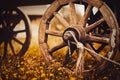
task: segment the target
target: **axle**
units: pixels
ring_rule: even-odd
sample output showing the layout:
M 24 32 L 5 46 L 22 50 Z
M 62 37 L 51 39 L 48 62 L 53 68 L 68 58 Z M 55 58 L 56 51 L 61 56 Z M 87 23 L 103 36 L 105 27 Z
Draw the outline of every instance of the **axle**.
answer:
M 75 37 L 76 37 L 77 40 L 80 41 L 83 39 L 83 35 L 81 34 L 84 33 L 77 28 L 75 27 L 70 27 L 66 29 L 63 34 L 63 40 L 66 42 L 68 42 L 69 39 L 70 42 L 74 42 L 76 41 L 72 38 Z

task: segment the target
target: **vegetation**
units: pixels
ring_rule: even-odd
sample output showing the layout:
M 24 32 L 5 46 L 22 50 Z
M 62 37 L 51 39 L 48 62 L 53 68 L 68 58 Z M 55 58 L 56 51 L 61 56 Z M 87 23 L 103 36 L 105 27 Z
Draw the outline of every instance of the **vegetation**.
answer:
M 4 59 L 0 65 L 0 76 L 1 76 L 0 80 L 82 80 L 85 78 L 82 76 L 76 76 L 73 74 L 69 72 L 66 72 L 63 68 L 59 67 L 54 67 L 54 65 L 62 65 L 58 62 L 55 62 L 57 63 L 50 65 L 52 66 L 47 66 L 44 62 L 44 61 L 40 53 L 39 47 L 37 42 L 32 41 L 32 43 L 29 48 L 29 49 L 24 56 L 25 57 L 18 58 L 20 57 L 7 56 L 5 60 Z M 111 66 L 104 71 L 103 71 L 102 75 L 92 76 L 91 76 L 93 80 L 94 80 L 96 76 L 98 80 L 118 80 L 120 79 L 119 74 L 120 76 L 120 68 L 116 66 L 111 64 Z

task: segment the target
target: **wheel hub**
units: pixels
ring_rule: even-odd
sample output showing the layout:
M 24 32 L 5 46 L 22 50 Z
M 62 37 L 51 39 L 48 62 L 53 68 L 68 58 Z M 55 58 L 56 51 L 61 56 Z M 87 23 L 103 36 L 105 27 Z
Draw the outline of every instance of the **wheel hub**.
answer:
M 3 36 L 1 39 L 3 40 L 0 40 L 0 41 L 8 41 L 12 39 L 13 36 L 13 32 L 7 28 L 0 29 L 0 35 Z M 4 35 L 4 36 L 3 35 Z
M 79 41 L 83 41 L 85 38 L 85 33 L 84 29 L 83 29 L 79 27 L 70 27 L 66 29 L 65 30 L 63 34 L 63 39 L 66 43 L 68 40 L 74 42 L 73 36 L 76 37 L 77 40 Z M 73 35 L 72 36 L 72 34 L 73 34 Z

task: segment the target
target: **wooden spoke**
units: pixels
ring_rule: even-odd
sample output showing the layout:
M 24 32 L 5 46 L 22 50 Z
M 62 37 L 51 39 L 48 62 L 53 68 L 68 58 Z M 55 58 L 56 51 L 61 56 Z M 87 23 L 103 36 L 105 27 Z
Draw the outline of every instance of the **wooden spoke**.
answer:
M 62 48 L 66 46 L 66 44 L 67 43 L 63 42 L 58 45 L 49 50 L 50 54 L 51 53 Z
M 14 35 L 15 34 L 26 32 L 26 30 L 21 30 L 17 31 L 14 31 Z
M 5 42 L 4 45 L 4 53 L 8 52 L 7 51 L 7 42 Z
M 19 40 L 17 38 L 13 37 L 13 40 L 22 45 L 24 45 L 24 43 L 23 43 Z
M 9 10 L 8 10 L 10 15 L 14 14 L 13 13 L 13 11 Z
M 8 11 L 7 9 L 4 13 L 4 15 L 12 15 L 12 11 L 8 9 Z
M 98 45 L 100 46 L 96 48 L 94 45 L 94 42 L 90 42 L 89 44 L 94 51 L 98 53 L 101 51 L 102 51 L 102 49 L 106 48 L 104 47 L 108 45 L 107 44 L 103 44 L 103 43 Z
M 95 36 L 87 35 L 87 38 L 88 40 L 100 43 L 104 43 L 108 44 L 110 40 L 109 38 L 103 37 L 99 37 Z
M 15 51 L 11 41 L 10 40 L 9 44 L 13 54 L 15 55 Z
M 65 56 L 65 58 L 63 62 L 63 64 L 65 67 L 67 63 L 68 64 L 74 51 L 76 50 L 76 45 L 70 43 L 70 45 L 68 40 L 68 42 L 68 48 L 67 52 Z
M 11 29 L 12 31 L 21 20 L 20 16 L 12 16 L 14 17 L 14 21 L 12 27 L 11 25 Z
M 11 21 L 10 22 L 11 18 L 12 12 L 11 10 L 9 10 L 5 11 L 5 15 L 4 13 L 3 15 L 6 21 L 7 22 L 6 27 L 10 27 Z
M 101 60 L 102 59 L 98 56 L 88 51 L 91 56 L 96 60 L 100 62 Z M 94 51 L 90 45 L 91 44 L 86 43 L 85 46 L 89 49 L 93 51 Z
M 6 22 L 7 22 L 5 27 L 8 27 L 9 29 L 10 25 L 10 21 L 7 17 Z
M 6 10 L 4 13 L 4 15 L 7 15 L 8 11 Z
M 69 4 L 70 8 L 70 13 L 71 11 L 70 16 L 70 25 L 78 24 L 77 23 L 77 13 L 76 12 L 74 3 L 70 2 Z
M 62 37 L 62 33 L 60 31 L 56 31 L 46 30 L 46 34 L 55 36 Z
M 22 33 L 27 31 L 25 30 L 21 30 L 17 31 L 14 31 L 14 33 Z
M 105 49 L 106 44 L 102 44 L 96 51 L 97 53 L 100 52 L 104 47 Z
M 86 32 L 88 32 L 95 28 L 103 22 L 105 21 L 104 18 L 102 18 L 100 19 L 94 23 L 90 25 L 85 28 Z
M 70 26 L 69 25 L 69 24 L 59 13 L 55 12 L 54 11 L 54 15 L 60 22 L 62 24 L 66 27 Z
M 85 27 L 86 21 L 87 23 L 88 18 L 90 15 L 92 7 L 91 5 L 88 5 L 86 10 L 85 13 L 81 19 L 79 23 L 82 27 Z
M 4 59 L 7 53 L 7 47 L 8 43 L 6 42 L 4 42 L 4 50 L 3 59 Z

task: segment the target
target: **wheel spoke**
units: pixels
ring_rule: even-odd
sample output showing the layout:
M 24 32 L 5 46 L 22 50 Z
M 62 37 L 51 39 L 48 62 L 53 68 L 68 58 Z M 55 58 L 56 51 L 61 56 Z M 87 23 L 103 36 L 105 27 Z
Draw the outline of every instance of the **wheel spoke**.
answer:
M 88 51 L 91 56 L 96 60 L 100 62 L 101 62 L 101 58 L 98 56 Z M 95 52 L 90 45 L 91 44 L 86 43 L 85 46 L 89 49 Z
M 26 30 L 21 30 L 17 31 L 14 31 L 14 35 L 15 34 L 26 32 Z
M 95 28 L 103 22 L 105 21 L 104 18 L 102 18 L 100 19 L 94 23 L 90 25 L 85 28 L 86 32 L 88 32 Z
M 96 50 L 94 46 L 92 45 L 95 45 L 91 42 L 88 44 L 91 46 L 92 50 L 96 52 Z
M 46 30 L 46 34 L 55 36 L 62 37 L 62 33 L 60 31 L 56 31 Z
M 66 54 L 65 57 L 64 62 L 63 60 L 63 64 L 65 67 L 67 63 L 68 64 L 74 51 L 76 49 L 76 45 L 70 44 L 68 42 L 68 49 Z
M 6 26 L 5 27 L 9 28 L 10 26 L 10 21 L 7 17 L 6 22 Z
M 86 10 L 85 13 L 81 19 L 79 23 L 82 27 L 85 27 L 87 21 L 89 16 L 90 16 L 91 11 L 92 7 L 91 5 L 88 5 Z
M 9 11 L 5 10 L 4 15 L 7 15 L 8 12 Z
M 4 50 L 3 59 L 4 59 L 7 53 L 7 47 L 8 43 L 6 42 L 4 42 Z
M 96 51 L 97 53 L 100 52 L 104 47 L 105 49 L 106 44 L 102 44 Z
M 49 50 L 50 54 L 51 53 L 62 48 L 66 46 L 66 44 L 67 43 L 63 42 L 58 45 Z
M 4 10 L 6 11 L 3 13 L 7 18 L 9 15 L 12 15 L 12 10 L 6 9 L 8 10 Z M 8 16 L 6 16 L 6 15 L 7 15 Z
M 66 27 L 70 26 L 69 25 L 69 24 L 59 13 L 55 12 L 54 11 L 54 15 L 60 22 L 62 24 Z
M 21 20 L 21 18 L 17 15 L 12 16 L 14 17 L 13 25 L 11 27 L 12 31 L 16 26 Z
M 13 36 L 13 40 L 22 45 L 24 45 L 21 41 L 14 37 Z
M 74 3 L 70 2 L 69 4 L 71 12 L 70 10 L 71 13 L 70 14 L 70 25 L 78 24 L 77 23 L 77 13 L 76 12 Z
M 13 11 L 11 10 L 7 10 L 9 11 L 9 15 L 12 15 Z
M 10 40 L 9 44 L 13 54 L 15 55 L 15 51 L 11 41 Z
M 87 35 L 87 38 L 88 40 L 100 43 L 103 43 L 108 44 L 110 40 L 109 38 L 103 37 L 99 37 L 95 36 Z
M 4 18 L 5 18 L 7 25 L 6 23 L 6 27 L 10 27 L 11 21 L 10 20 L 12 15 L 12 11 L 10 10 L 6 10 L 4 14 Z

